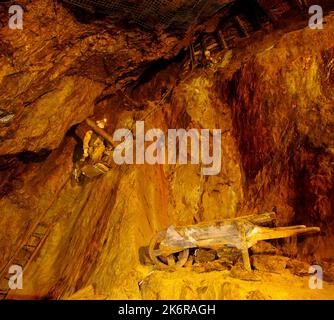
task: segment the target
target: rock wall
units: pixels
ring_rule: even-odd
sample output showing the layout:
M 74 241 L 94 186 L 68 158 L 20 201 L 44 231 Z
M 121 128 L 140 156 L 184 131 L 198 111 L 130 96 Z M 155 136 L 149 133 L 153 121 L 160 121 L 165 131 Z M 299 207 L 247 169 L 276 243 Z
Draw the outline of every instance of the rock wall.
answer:
M 322 235 L 317 253 L 323 257 L 333 258 L 334 250 L 328 246 L 332 238 L 334 216 L 333 215 L 333 126 L 334 122 L 333 111 L 333 30 L 331 16 L 325 29 L 316 31 L 308 28 L 284 35 L 279 41 L 253 57 L 238 70 L 229 84 L 229 99 L 233 112 L 233 120 L 235 133 L 239 141 L 239 147 L 245 175 L 246 197 L 248 204 L 256 205 L 263 210 L 269 210 L 274 205 L 283 223 L 297 223 L 321 226 Z M 302 252 L 304 256 L 310 257 L 308 250 Z
M 174 57 L 182 45 L 171 35 L 161 34 L 157 39 L 136 29 L 125 34 L 112 28 L 105 30 L 98 23 L 82 24 L 60 5 L 50 6 L 39 1 L 27 2 L 26 20 L 29 30 L 19 35 L 4 28 L 0 29 L 1 38 L 0 97 L 1 109 L 16 114 L 11 123 L 1 124 L 2 186 L 0 204 L 0 271 L 40 221 L 50 226 L 50 232 L 44 245 L 25 272 L 24 290 L 18 292 L 22 296 L 59 299 L 71 297 L 75 292 L 89 288 L 89 294 L 111 298 L 153 298 L 166 289 L 162 276 L 141 288 L 141 281 L 149 275 L 153 267 L 147 256 L 147 246 L 153 234 L 171 224 L 182 225 L 275 209 L 281 225 L 303 223 L 322 227 L 318 245 L 306 239 L 300 242 L 300 256 L 318 262 L 334 259 L 334 253 L 329 244 L 333 236 L 333 77 L 332 72 L 333 52 L 333 17 L 328 17 L 328 22 L 323 32 L 305 29 L 287 33 L 279 32 L 268 35 L 246 49 L 223 52 L 219 61 L 208 68 L 184 76 L 177 61 L 163 67 L 143 82 L 142 72 L 152 61 Z M 130 127 L 134 120 L 145 120 L 145 128 L 198 128 L 222 128 L 222 169 L 219 175 L 210 177 L 200 176 L 200 166 L 143 165 L 115 166 L 102 178 L 90 180 L 81 185 L 75 183 L 72 177 L 74 152 L 78 146 L 70 128 L 92 115 L 108 117 L 108 130 L 111 134 L 116 128 Z M 125 92 L 139 104 L 124 106 L 124 96 L 115 91 L 132 83 L 137 83 Z M 211 298 L 212 294 L 186 293 L 180 284 L 181 297 Z M 49 20 L 39 19 L 43 3 Z M 169 98 L 161 102 L 161 94 L 172 87 Z M 216 297 L 228 295 L 220 292 Z

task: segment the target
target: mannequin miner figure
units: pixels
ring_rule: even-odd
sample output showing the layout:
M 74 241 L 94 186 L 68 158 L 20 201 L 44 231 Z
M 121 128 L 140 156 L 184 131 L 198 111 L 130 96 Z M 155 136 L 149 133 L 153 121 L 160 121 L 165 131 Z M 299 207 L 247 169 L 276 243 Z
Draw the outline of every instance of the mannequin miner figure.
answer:
M 81 160 L 79 161 L 84 161 L 88 158 L 90 157 L 93 163 L 96 163 L 101 160 L 103 154 L 105 150 L 104 139 L 92 131 L 94 130 L 90 130 L 88 131 L 87 131 L 83 140 L 83 156 Z M 104 120 L 100 120 L 96 121 L 97 126 L 102 129 L 105 129 L 106 125 L 106 119 L 102 119 Z
M 74 177 L 77 182 L 81 182 L 83 177 L 93 178 L 104 174 L 109 171 L 110 163 L 109 159 L 112 159 L 112 146 L 107 143 L 104 138 L 97 134 L 90 128 L 84 124 L 77 128 L 76 133 L 82 140 L 82 156 L 80 160 L 75 162 L 74 167 Z M 107 119 L 96 121 L 96 125 L 101 129 L 105 129 L 107 126 Z

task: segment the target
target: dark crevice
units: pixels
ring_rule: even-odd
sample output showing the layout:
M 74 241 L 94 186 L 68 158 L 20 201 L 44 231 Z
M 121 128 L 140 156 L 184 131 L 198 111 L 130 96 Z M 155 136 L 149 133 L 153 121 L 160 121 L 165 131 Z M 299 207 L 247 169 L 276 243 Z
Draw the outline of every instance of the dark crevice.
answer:
M 41 149 L 40 151 L 36 152 L 26 151 L 18 154 L 18 160 L 24 163 L 25 164 L 32 163 L 30 162 L 35 163 L 44 162 L 48 157 L 51 153 L 51 150 L 45 149 Z

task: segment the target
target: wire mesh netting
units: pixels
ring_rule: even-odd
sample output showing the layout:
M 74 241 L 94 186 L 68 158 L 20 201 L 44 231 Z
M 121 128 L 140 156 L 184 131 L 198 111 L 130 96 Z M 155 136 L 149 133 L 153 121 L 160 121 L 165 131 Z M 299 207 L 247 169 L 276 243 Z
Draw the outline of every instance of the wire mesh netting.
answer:
M 144 0 L 140 1 L 136 0 L 64 0 L 65 2 L 84 8 L 96 10 L 107 15 L 115 15 L 120 14 L 130 17 L 130 22 L 136 23 L 146 28 L 152 29 L 158 27 L 165 29 L 169 28 L 186 29 L 192 24 L 197 22 L 200 19 L 212 16 L 227 5 L 234 1 L 232 0 L 179 0 L 175 1 L 169 0 Z

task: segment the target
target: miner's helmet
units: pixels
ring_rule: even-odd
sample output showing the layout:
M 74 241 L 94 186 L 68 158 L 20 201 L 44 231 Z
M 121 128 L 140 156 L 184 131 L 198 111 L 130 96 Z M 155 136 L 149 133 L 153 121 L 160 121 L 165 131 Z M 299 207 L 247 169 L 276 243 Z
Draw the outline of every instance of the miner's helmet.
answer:
M 99 128 L 104 129 L 106 127 L 107 123 L 107 119 L 105 117 L 104 119 L 96 121 L 96 123 Z

